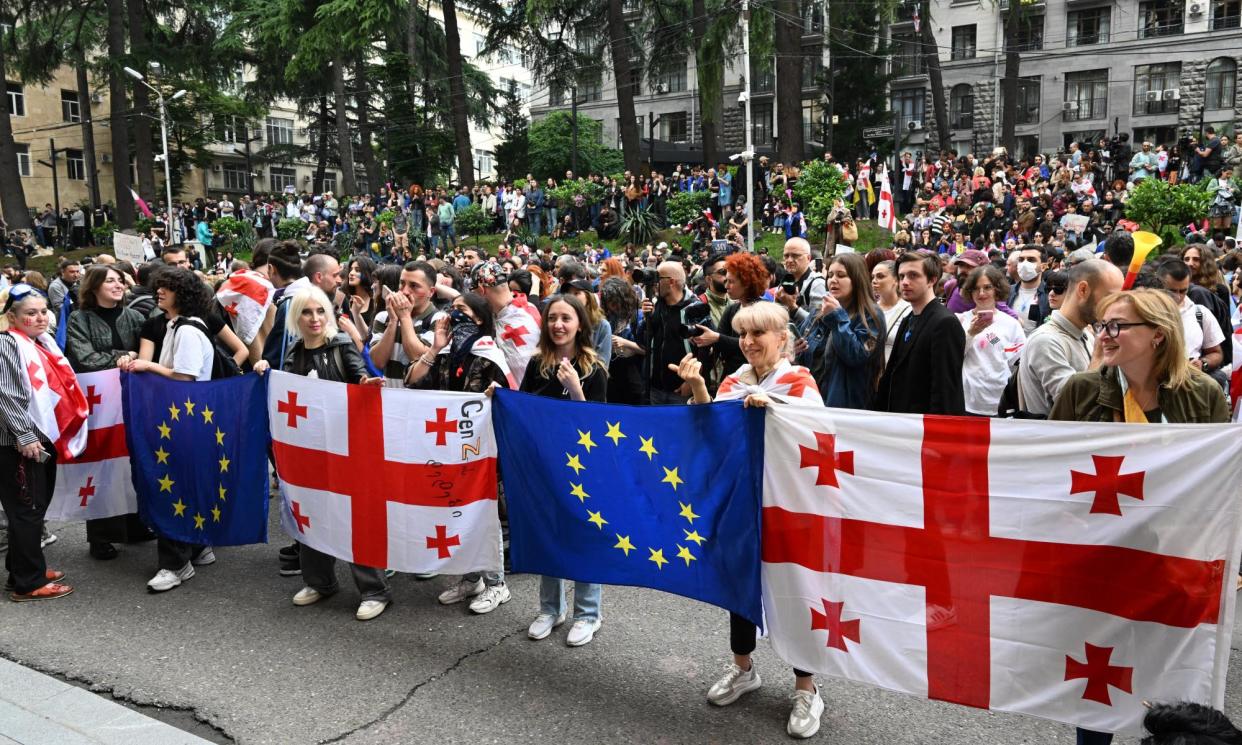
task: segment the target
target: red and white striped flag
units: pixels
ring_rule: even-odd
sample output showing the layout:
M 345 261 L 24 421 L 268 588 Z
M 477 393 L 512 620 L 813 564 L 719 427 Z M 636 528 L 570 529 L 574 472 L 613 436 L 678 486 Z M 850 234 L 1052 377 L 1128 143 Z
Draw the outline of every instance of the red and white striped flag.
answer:
M 490 418 L 491 400 L 479 394 L 415 391 L 338 383 L 273 371 L 267 392 L 276 467 L 283 498 L 282 525 L 293 538 L 322 552 L 363 565 L 419 573 L 463 573 L 501 568 L 497 491 L 496 445 Z
M 1242 509 L 1242 439 L 1233 425 L 1143 426 L 898 415 L 777 405 L 767 409 L 762 523 L 764 608 L 774 648 L 792 666 L 958 704 L 1027 714 L 1105 732 L 1140 734 L 1145 701 L 1190 700 L 1221 708 L 1230 650 Z
M 154 219 L 154 215 L 147 204 L 135 190 L 131 188 L 131 194 L 135 203 L 146 218 L 150 219 Z
M 86 447 L 75 459 L 59 462 L 56 487 L 45 519 L 63 521 L 105 518 L 137 512 L 136 496 L 131 477 L 131 469 L 122 416 L 122 396 L 118 369 L 112 369 L 98 372 L 77 374 L 79 384 L 84 391 L 89 408 Z
M 881 188 L 877 211 L 877 221 L 879 226 L 894 234 L 897 229 L 897 218 L 891 185 L 886 168 L 881 174 Z
M 270 281 L 259 273 L 252 270 L 239 270 L 228 277 L 221 285 L 216 294 L 217 300 L 229 316 L 234 330 L 245 344 L 249 345 L 261 327 L 274 293 L 274 288 Z M 283 333 L 283 330 L 274 330 L 273 333 Z

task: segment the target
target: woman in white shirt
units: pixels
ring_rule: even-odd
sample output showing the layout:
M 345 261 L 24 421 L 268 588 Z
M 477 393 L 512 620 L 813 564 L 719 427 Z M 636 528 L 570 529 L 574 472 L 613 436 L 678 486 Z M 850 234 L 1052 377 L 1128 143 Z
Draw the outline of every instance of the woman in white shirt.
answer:
M 899 297 L 897 281 L 895 275 L 895 261 L 889 260 L 878 263 L 872 270 L 872 289 L 876 299 L 884 315 L 886 332 L 884 356 L 886 364 L 892 351 L 896 336 L 896 330 L 902 321 L 911 311 L 911 304 Z
M 962 296 L 974 302 L 974 309 L 957 315 L 966 333 L 966 346 L 962 369 L 965 404 L 968 413 L 984 416 L 996 416 L 1001 395 L 1018 360 L 1026 339 L 1021 323 L 1012 316 L 996 310 L 998 297 L 1008 297 L 1009 289 L 1005 274 L 991 264 L 986 264 L 971 271 L 962 287 Z

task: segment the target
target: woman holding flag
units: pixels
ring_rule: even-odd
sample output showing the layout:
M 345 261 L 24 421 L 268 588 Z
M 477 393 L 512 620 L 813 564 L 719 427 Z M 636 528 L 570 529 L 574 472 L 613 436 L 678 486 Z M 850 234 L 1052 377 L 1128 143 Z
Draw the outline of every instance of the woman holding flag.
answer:
M 86 446 L 88 405 L 70 365 L 48 332 L 49 319 L 47 295 L 23 282 L 12 287 L 2 309 L 9 328 L 0 333 L 0 501 L 8 522 L 9 547 L 5 556 L 6 588 L 11 600 L 19 602 L 62 597 L 74 591 L 63 583 L 64 572 L 47 569 L 40 543 L 44 515 L 54 490 L 57 461 L 78 455 Z
M 822 406 L 823 402 L 811 371 L 789 362 L 794 342 L 788 329 L 788 313 L 779 304 L 758 302 L 745 307 L 737 313 L 732 324 L 739 334 L 739 344 L 747 362 L 721 382 L 715 401 L 742 399 L 748 408 L 790 404 Z M 726 674 L 709 689 L 707 701 L 718 706 L 727 706 L 745 694 L 760 687 L 761 679 L 753 665 L 751 654 L 756 646 L 756 625 L 739 615 L 730 612 L 730 643 L 734 658 Z M 809 738 L 818 732 L 824 705 L 811 673 L 795 669 L 794 705 L 787 723 L 787 734 L 797 738 Z M 703 376 L 701 363 L 691 354 L 687 354 L 678 365 L 668 365 L 690 386 L 693 404 L 706 404 L 712 401 Z

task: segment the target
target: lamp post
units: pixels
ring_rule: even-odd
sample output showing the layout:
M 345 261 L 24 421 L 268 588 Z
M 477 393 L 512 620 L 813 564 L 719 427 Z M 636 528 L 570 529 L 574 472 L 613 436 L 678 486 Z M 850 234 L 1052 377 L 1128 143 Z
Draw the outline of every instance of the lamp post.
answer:
M 141 73 L 129 67 L 124 67 L 124 72 L 145 86 L 156 95 L 159 109 L 165 178 L 166 196 L 166 208 L 168 216 L 167 233 L 171 243 L 172 235 L 177 235 L 176 243 L 181 243 L 180 234 L 174 215 L 171 184 L 170 163 L 167 135 L 167 119 L 166 102 L 162 91 L 149 84 Z M 186 95 L 186 90 L 180 89 L 171 96 L 170 100 L 178 100 Z

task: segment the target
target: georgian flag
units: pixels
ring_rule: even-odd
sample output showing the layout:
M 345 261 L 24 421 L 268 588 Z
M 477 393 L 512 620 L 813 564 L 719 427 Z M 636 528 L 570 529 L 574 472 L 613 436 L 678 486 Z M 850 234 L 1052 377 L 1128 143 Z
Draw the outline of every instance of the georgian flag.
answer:
M 1145 701 L 1189 700 L 1221 708 L 1235 601 L 1242 477 L 1242 439 L 1233 425 L 1129 425 L 901 415 L 775 405 L 767 409 L 763 510 L 764 609 L 775 651 L 795 667 L 963 705 L 1022 713 L 1105 732 L 1140 734 Z
M 527 310 L 528 306 L 523 296 L 521 306 L 516 300 L 502 309 L 496 318 L 497 334 L 496 342 L 508 363 L 513 378 L 518 385 L 509 386 L 516 389 L 522 380 L 529 362 L 537 351 L 540 337 L 540 328 L 538 320 Z
M 725 377 L 718 389 L 716 401 L 743 400 L 751 394 L 763 393 L 780 402 L 805 405 L 822 406 L 823 400 L 813 376 L 807 368 L 795 365 L 782 358 L 773 370 L 764 378 L 756 383 L 743 382 L 754 378 L 751 364 L 744 364 L 734 373 Z
M 67 521 L 105 518 L 137 512 L 136 495 L 132 481 L 122 413 L 122 399 L 119 369 L 77 375 L 79 384 L 84 391 L 89 411 L 85 449 L 75 459 L 58 462 L 56 488 L 46 514 L 48 520 Z
M 501 569 L 500 534 L 497 505 L 496 445 L 490 418 L 491 400 L 480 394 L 422 391 L 345 384 L 274 371 L 269 382 L 268 404 L 275 461 L 283 499 L 282 524 L 289 536 L 324 553 L 362 565 L 418 573 L 462 573 Z
M 25 383 L 29 397 L 27 412 L 39 431 L 53 443 L 61 460 L 69 460 L 82 452 L 87 442 L 87 420 L 89 412 L 88 404 L 74 372 L 55 340 L 47 333 L 40 335 L 37 343 L 20 331 L 11 331 L 21 357 L 20 364 L 26 375 Z
M 897 229 L 897 220 L 892 191 L 886 168 L 881 174 L 881 189 L 877 212 L 877 221 L 879 226 L 894 234 Z
M 229 316 L 236 333 L 246 345 L 250 344 L 262 325 L 274 294 L 274 287 L 268 279 L 258 272 L 251 270 L 240 270 L 230 275 L 221 285 L 216 294 L 217 301 Z M 272 333 L 285 333 L 282 329 Z

